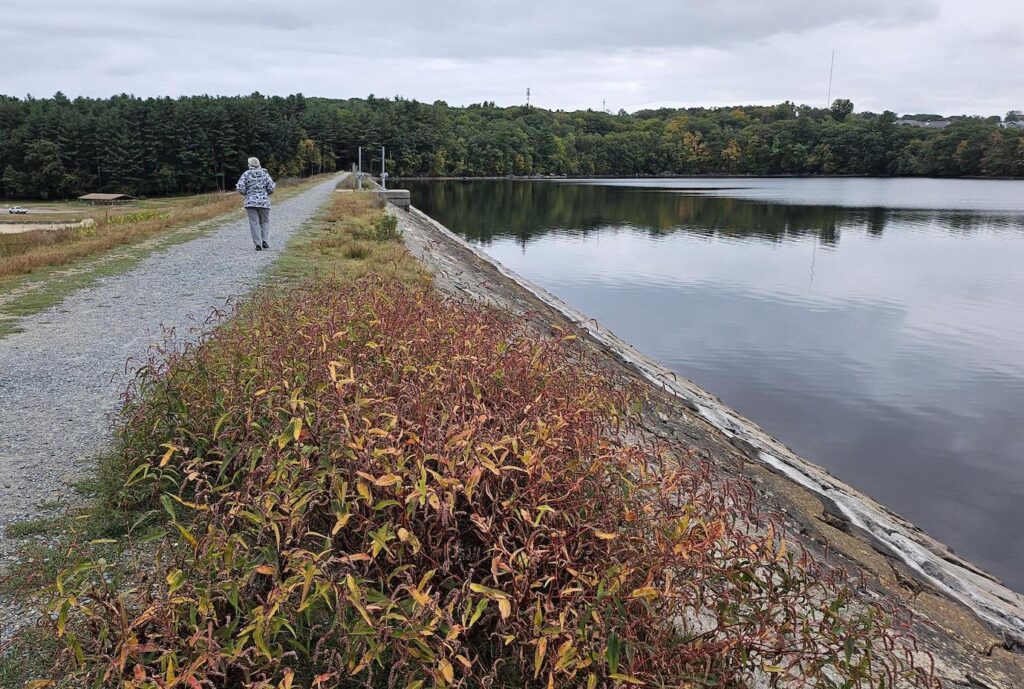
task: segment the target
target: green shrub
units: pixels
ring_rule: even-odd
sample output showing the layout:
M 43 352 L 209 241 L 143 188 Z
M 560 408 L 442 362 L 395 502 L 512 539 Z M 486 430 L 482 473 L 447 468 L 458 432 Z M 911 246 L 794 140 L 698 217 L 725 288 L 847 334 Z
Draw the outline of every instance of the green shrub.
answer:
M 402 238 L 398 228 L 397 218 L 390 214 L 384 213 L 374 222 L 374 238 L 379 242 L 396 241 Z
M 121 436 L 127 481 L 119 509 L 161 509 L 168 530 L 147 569 L 120 573 L 104 560 L 87 560 L 63 573 L 48 605 L 63 650 L 56 672 L 72 686 L 305 687 L 743 686 L 775 677 L 788 686 L 890 686 L 897 677 L 919 687 L 933 684 L 905 658 L 909 642 L 894 633 L 883 610 L 861 604 L 840 576 L 821 572 L 780 537 L 780 521 L 757 511 L 750 488 L 715 476 L 681 448 L 660 447 L 634 426 L 632 391 L 601 376 L 568 337 L 536 338 L 504 313 L 444 300 L 431 290 L 372 281 L 312 284 L 283 298 L 257 301 L 199 345 L 146 370 L 128 401 Z

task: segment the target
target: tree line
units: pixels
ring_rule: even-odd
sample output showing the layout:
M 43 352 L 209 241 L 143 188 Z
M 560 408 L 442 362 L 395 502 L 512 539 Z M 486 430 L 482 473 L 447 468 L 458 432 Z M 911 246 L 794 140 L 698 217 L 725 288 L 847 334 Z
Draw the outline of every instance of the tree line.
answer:
M 0 96 L 0 195 L 9 198 L 65 198 L 92 191 L 112 191 L 142 195 L 164 195 L 229 189 L 253 154 L 276 176 L 301 176 L 347 168 L 357 159 L 357 146 L 364 145 L 364 169 L 380 170 L 379 146 L 386 145 L 389 173 L 402 176 L 500 176 L 515 175 L 620 176 L 731 174 L 753 175 L 1024 176 L 1024 129 L 1003 124 L 1001 117 L 960 117 L 944 128 L 907 125 L 894 113 L 855 112 L 851 102 L 840 98 L 828 109 L 786 103 L 770 106 L 642 110 L 638 112 L 552 111 L 529 106 L 499 107 L 489 102 L 462 107 L 397 98 L 333 99 L 290 96 L 139 98 L 127 94 L 104 99 L 69 98 L 59 93 L 46 99 Z M 918 115 L 917 122 L 941 119 L 936 115 Z
M 707 237 L 726 237 L 736 241 L 781 242 L 794 237 L 814 236 L 824 246 L 834 246 L 846 231 L 881 237 L 890 225 L 927 225 L 941 222 L 951 233 L 964 234 L 1005 223 L 1019 224 L 1015 218 L 992 212 L 950 212 L 932 209 L 865 207 L 768 203 L 757 200 L 709 195 L 661 193 L 651 194 L 630 186 L 595 184 L 551 184 L 544 181 L 510 180 L 481 182 L 472 180 L 430 181 L 408 180 L 401 185 L 412 192 L 412 202 L 427 214 L 471 240 L 488 244 L 500 239 L 512 239 L 524 246 L 557 228 L 558 235 L 586 235 L 628 225 L 632 231 L 645 231 L 653 237 L 680 232 Z M 486 194 L 486 203 L 477 202 Z

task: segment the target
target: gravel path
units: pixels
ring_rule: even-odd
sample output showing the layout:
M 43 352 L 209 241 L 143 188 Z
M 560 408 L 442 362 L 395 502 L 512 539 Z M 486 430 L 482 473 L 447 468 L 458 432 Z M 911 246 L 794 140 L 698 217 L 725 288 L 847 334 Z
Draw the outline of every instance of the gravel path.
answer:
M 73 294 L 60 305 L 25 319 L 19 324 L 25 331 L 0 339 L 0 530 L 13 522 L 39 514 L 38 504 L 59 499 L 68 493 L 67 484 L 88 472 L 92 459 L 107 440 L 111 413 L 119 408 L 119 395 L 126 383 L 125 364 L 130 360 L 144 360 L 151 344 L 161 339 L 164 328 L 173 328 L 180 334 L 189 331 L 229 297 L 249 291 L 286 241 L 329 199 L 337 179 L 312 188 L 274 206 L 272 217 L 271 251 L 255 252 L 250 242 L 248 226 L 243 213 L 196 240 L 155 252 L 127 273 L 102 279 L 97 286 Z M 11 542 L 0 532 L 0 554 L 9 553 Z

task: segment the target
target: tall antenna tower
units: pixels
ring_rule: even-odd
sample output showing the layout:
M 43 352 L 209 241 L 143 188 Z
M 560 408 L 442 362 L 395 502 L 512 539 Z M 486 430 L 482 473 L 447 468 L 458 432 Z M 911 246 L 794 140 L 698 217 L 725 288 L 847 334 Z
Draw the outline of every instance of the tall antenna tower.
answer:
M 526 90 L 526 106 L 529 107 L 530 105 L 530 100 L 531 92 L 529 86 Z
M 602 99 L 602 112 L 607 112 L 606 105 L 606 99 Z
M 833 48 L 831 57 L 829 74 L 827 96 L 825 107 L 827 109 L 831 107 L 831 94 L 833 74 L 834 66 L 835 50 Z

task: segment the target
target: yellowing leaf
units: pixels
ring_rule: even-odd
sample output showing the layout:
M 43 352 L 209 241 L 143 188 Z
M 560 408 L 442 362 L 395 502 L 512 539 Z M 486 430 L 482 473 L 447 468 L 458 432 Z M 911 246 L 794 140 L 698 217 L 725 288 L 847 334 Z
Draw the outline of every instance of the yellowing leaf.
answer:
M 332 536 L 337 534 L 348 522 L 351 518 L 352 515 L 349 513 L 338 516 L 335 524 L 331 532 Z
M 373 627 L 375 623 L 364 606 L 355 600 L 350 598 L 349 601 L 356 609 L 360 614 L 368 626 Z
M 658 597 L 659 592 L 656 588 L 649 586 L 638 588 L 631 592 L 630 597 L 633 598 L 643 598 L 652 599 Z
M 617 538 L 617 534 L 610 533 L 598 530 L 594 530 L 594 534 L 600 539 L 605 540 L 612 540 Z
M 774 665 L 764 665 L 762 668 L 764 672 L 771 673 L 781 673 L 786 670 L 782 666 Z
M 185 576 L 182 570 L 178 569 L 175 569 L 167 574 L 166 579 L 169 588 L 167 593 L 172 594 L 181 587 L 185 580 Z
M 265 564 L 257 567 L 255 571 L 262 574 L 270 576 L 274 574 L 274 568 L 269 565 Z
M 165 444 L 161 446 L 167 448 L 166 452 L 164 454 L 161 458 L 159 463 L 159 467 L 165 467 L 176 450 L 177 448 L 174 446 L 169 444 Z
M 387 487 L 401 482 L 401 478 L 399 476 L 392 474 L 387 474 L 374 480 L 374 484 L 380 487 Z
M 542 637 L 538 640 L 534 660 L 535 667 L 534 678 L 538 677 L 546 651 L 547 645 L 547 637 Z
M 197 547 L 197 541 L 193 534 L 189 530 L 179 523 L 175 522 L 174 521 L 174 525 L 185 539 L 194 547 Z
M 454 679 L 454 669 L 450 662 L 443 659 L 439 665 L 439 671 L 447 683 L 452 683 Z
M 506 598 L 499 598 L 497 602 L 500 614 L 502 619 L 506 619 L 510 616 L 511 612 L 511 605 L 510 601 Z
M 631 676 L 616 673 L 614 674 L 610 674 L 608 677 L 617 681 L 624 682 L 628 684 L 641 686 L 645 685 L 643 681 Z

